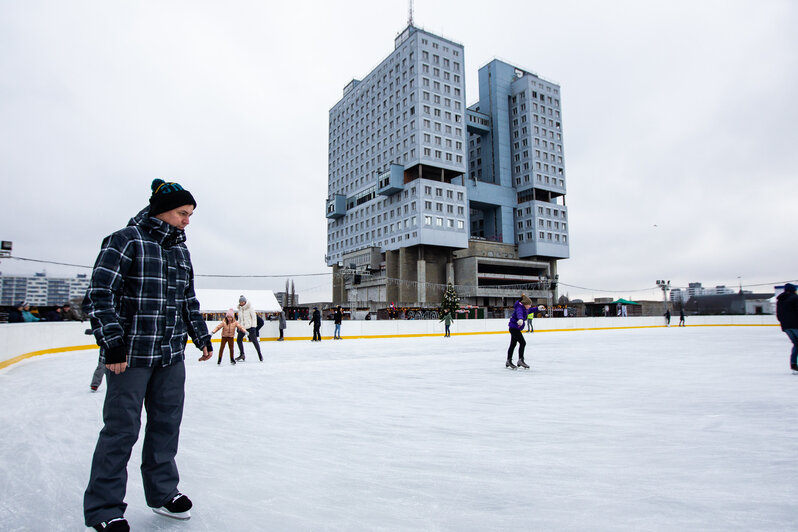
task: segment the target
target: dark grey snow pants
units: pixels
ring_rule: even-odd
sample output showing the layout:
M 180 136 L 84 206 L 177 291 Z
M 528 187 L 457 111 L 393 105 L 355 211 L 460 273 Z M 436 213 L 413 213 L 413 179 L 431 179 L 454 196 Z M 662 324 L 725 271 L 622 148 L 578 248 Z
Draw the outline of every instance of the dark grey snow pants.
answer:
M 185 365 L 182 360 L 172 366 L 148 368 L 129 368 L 121 374 L 107 373 L 107 389 L 103 412 L 104 426 L 100 433 L 92 462 L 89 484 L 84 495 L 84 516 L 86 525 L 91 526 L 124 514 L 127 505 L 124 501 L 126 490 L 128 461 L 140 431 L 142 404 L 147 410 L 147 420 L 142 451 L 141 471 L 146 501 L 150 507 L 159 507 L 176 495 L 179 476 L 175 461 L 184 401 Z

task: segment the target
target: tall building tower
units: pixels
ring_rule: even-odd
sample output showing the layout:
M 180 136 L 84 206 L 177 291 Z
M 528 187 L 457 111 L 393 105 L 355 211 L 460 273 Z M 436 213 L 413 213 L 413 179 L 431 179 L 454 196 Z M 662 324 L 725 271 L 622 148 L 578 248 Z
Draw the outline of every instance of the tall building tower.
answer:
M 362 80 L 354 80 L 345 87 L 343 97 L 329 112 L 328 229 L 327 264 L 334 269 L 334 302 L 370 301 L 426 302 L 434 296 L 435 288 L 427 294 L 427 286 L 454 281 L 450 250 L 468 247 L 468 211 L 462 178 L 466 171 L 465 148 L 463 46 L 409 25 L 396 39 L 394 51 Z
M 468 109 L 469 151 L 468 195 L 471 207 L 471 236 L 516 245 L 519 258 L 548 263 L 548 271 L 542 275 L 552 280 L 556 274 L 556 260 L 569 257 L 568 227 L 568 212 L 565 204 L 566 184 L 565 178 L 560 88 L 557 84 L 499 60 L 494 60 L 479 70 L 479 102 Z
M 558 85 L 497 60 L 480 69 L 480 103 L 465 109 L 464 46 L 410 25 L 396 38 L 394 51 L 362 80 L 353 80 L 344 89 L 343 98 L 329 111 L 328 224 L 327 264 L 333 268 L 333 302 L 342 304 L 381 306 L 391 302 L 404 305 L 433 306 L 439 303 L 446 283 L 454 283 L 463 302 L 498 308 L 512 303 L 522 291 L 534 298 L 551 302 L 551 282 L 556 276 L 556 259 L 568 257 L 567 212 L 564 203 L 565 187 Z

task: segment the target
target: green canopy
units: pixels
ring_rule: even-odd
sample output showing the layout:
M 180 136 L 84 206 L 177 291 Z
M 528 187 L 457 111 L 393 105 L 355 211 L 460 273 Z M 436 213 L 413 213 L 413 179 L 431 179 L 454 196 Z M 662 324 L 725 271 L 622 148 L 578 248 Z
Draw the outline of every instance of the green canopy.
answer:
M 638 305 L 642 305 L 639 303 L 623 299 L 619 299 L 617 300 L 612 302 L 611 304 L 619 304 Z

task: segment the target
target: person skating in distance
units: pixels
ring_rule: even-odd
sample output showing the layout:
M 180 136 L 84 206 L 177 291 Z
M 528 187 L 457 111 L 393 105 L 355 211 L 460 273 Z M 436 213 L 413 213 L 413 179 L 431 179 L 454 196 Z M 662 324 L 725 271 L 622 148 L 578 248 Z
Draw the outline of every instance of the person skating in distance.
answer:
M 793 344 L 790 359 L 790 366 L 793 372 L 798 372 L 798 296 L 796 293 L 796 286 L 790 283 L 785 284 L 783 293 L 777 297 L 777 318 L 780 323 L 782 329 L 789 338 Z
M 523 293 L 520 300 L 515 302 L 514 311 L 509 322 L 509 331 L 511 335 L 511 340 L 507 354 L 506 367 L 512 369 L 517 369 L 517 367 L 522 367 L 528 369 L 529 367 L 524 360 L 524 353 L 526 342 L 523 336 L 522 332 L 532 304 L 532 301 Z M 519 346 L 518 365 L 513 364 L 512 360 L 516 344 Z

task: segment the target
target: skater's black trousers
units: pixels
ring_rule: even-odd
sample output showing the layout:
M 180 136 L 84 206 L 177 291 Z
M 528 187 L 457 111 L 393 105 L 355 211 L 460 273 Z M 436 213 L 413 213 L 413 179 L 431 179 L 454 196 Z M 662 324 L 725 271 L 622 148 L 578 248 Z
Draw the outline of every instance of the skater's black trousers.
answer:
M 254 345 L 259 357 L 261 357 L 261 350 L 259 344 L 257 328 L 253 327 L 248 329 L 247 330 L 247 336 L 250 342 Z M 238 331 L 237 336 L 237 342 L 239 349 L 240 355 L 244 355 L 243 339 L 245 335 L 240 331 Z
M 519 346 L 519 359 L 523 360 L 524 356 L 524 352 L 526 343 L 521 330 L 513 328 L 510 328 L 511 340 L 510 345 L 508 349 L 508 360 L 512 360 L 513 354 L 517 343 Z

